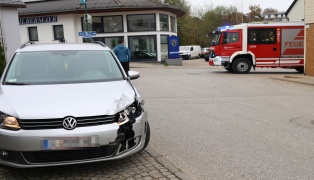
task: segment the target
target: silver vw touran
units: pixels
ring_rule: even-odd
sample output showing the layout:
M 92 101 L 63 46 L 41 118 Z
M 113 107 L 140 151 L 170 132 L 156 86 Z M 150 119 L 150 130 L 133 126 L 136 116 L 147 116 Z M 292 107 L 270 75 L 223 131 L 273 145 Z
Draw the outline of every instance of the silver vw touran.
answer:
M 134 71 L 129 71 L 128 77 L 116 57 L 108 47 L 101 43 L 69 44 L 65 43 L 55 44 L 41 44 L 25 43 L 17 50 L 1 76 L 0 93 L 0 164 L 19 168 L 63 165 L 110 160 L 119 159 L 133 154 L 145 148 L 148 144 L 150 136 L 150 131 L 146 113 L 143 106 L 144 101 L 130 80 L 138 78 L 140 74 Z

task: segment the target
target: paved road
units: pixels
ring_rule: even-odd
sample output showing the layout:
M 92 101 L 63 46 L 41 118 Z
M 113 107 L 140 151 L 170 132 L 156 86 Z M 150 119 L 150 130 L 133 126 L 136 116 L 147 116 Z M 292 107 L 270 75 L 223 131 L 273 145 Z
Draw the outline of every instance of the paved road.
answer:
M 53 180 L 72 179 L 79 180 L 115 180 L 119 179 L 124 180 L 150 180 L 154 179 L 165 180 L 180 180 L 178 179 L 189 180 L 191 178 L 171 164 L 167 159 L 163 157 L 149 146 L 147 149 L 127 158 L 115 161 L 112 161 L 84 164 L 53 167 L 23 169 L 21 169 L 6 167 L 0 165 L 0 180 L 44 180 L 42 179 Z
M 178 67 L 170 66 L 166 67 L 156 64 L 144 65 L 133 63 L 130 68 L 141 72 L 141 78 L 133 82 L 145 98 L 152 131 L 151 145 L 160 153 L 180 169 L 195 179 L 310 179 L 314 179 L 314 140 L 314 113 L 313 109 L 314 91 L 313 86 L 275 80 L 271 77 L 287 75 L 300 76 L 295 70 L 283 69 L 260 69 L 244 75 L 232 74 L 219 67 L 208 67 L 206 62 L 200 60 L 184 61 L 184 66 Z

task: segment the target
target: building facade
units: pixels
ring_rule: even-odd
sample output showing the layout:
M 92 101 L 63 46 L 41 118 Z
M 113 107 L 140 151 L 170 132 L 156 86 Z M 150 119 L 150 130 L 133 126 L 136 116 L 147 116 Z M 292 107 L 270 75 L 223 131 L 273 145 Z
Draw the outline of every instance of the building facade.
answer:
M 285 13 L 289 21 L 294 22 L 304 21 L 304 7 L 305 9 L 304 2 L 305 4 L 304 0 L 294 0 L 293 2 Z
M 268 23 L 273 22 L 284 22 L 288 21 L 286 16 L 285 12 L 280 12 L 278 13 L 273 13 L 265 14 L 264 17 L 264 22 Z
M 119 38 L 124 38 L 126 46 L 128 46 L 131 52 L 133 61 L 160 61 L 166 57 L 168 51 L 167 36 L 177 36 L 177 17 L 183 16 L 184 12 L 177 8 L 157 1 L 147 0 L 131 0 L 127 1 L 111 0 L 91 0 L 87 1 L 85 10 L 85 5 L 79 6 L 80 0 L 51 0 L 49 1 L 44 1 L 26 2 L 26 9 L 19 9 L 19 16 L 20 32 L 22 42 L 33 41 L 41 43 L 57 43 L 63 39 L 67 42 L 74 42 L 78 43 L 89 42 L 91 37 L 94 41 L 102 41 L 108 46 L 113 49 L 117 44 Z M 86 22 L 83 15 L 87 13 L 92 16 L 92 23 Z M 87 36 L 84 32 L 90 32 Z
M 0 37 L 1 45 L 3 46 L 5 54 L 6 60 L 7 62 L 12 57 L 15 51 L 21 44 L 19 28 L 18 19 L 18 13 L 17 8 L 25 8 L 26 6 L 23 1 L 19 0 L 7 0 L 5 1 L 0 1 Z
M 305 75 L 314 76 L 314 53 L 313 55 L 314 49 L 314 1 L 312 0 L 305 0 L 305 38 L 306 43 L 305 52 Z

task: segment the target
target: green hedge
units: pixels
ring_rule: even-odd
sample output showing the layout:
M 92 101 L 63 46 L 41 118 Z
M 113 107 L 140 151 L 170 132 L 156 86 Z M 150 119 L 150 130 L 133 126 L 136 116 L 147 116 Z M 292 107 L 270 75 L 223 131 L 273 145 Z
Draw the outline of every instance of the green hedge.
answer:
M 6 65 L 6 62 L 3 48 L 1 44 L 0 45 L 0 74 L 1 76 L 3 72 Z

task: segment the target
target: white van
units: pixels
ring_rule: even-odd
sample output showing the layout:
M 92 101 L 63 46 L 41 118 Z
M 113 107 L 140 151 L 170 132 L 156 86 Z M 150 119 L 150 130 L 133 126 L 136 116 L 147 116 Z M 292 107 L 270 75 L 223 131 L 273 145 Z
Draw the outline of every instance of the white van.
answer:
M 186 46 L 180 46 L 179 49 L 180 53 L 180 57 L 183 59 L 200 58 L 201 54 L 201 47 L 198 45 L 190 45 Z

